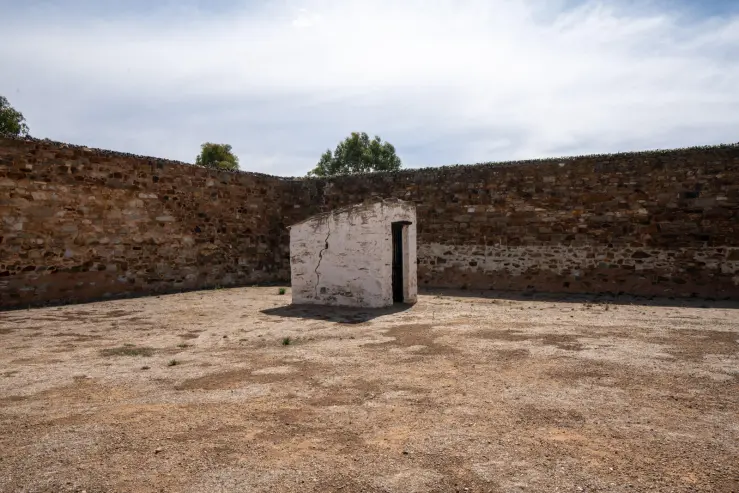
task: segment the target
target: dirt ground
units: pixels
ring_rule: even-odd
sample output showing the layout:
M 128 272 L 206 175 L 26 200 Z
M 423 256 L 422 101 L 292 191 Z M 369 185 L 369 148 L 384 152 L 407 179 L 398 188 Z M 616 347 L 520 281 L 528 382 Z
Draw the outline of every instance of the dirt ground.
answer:
M 589 299 L 497 298 L 492 293 L 448 292 L 422 294 L 414 307 L 379 311 L 294 307 L 274 288 L 240 288 L 0 313 L 0 491 L 7 492 L 281 492 L 572 491 L 694 491 L 739 492 L 739 305 L 726 302 L 619 300 L 619 304 Z

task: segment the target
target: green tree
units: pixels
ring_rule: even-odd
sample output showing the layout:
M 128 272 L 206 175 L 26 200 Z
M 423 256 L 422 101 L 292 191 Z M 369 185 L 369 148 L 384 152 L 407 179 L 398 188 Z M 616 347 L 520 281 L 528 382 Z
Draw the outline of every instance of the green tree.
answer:
M 0 135 L 21 136 L 28 136 L 28 127 L 22 114 L 13 108 L 5 97 L 0 95 Z
M 392 171 L 400 169 L 402 165 L 400 158 L 396 155 L 395 148 L 389 142 L 383 142 L 377 135 L 371 141 L 366 133 L 353 132 L 350 136 L 338 144 L 334 152 L 329 149 L 321 157 L 315 168 L 308 173 L 309 176 L 327 176 L 376 171 Z
M 208 143 L 201 144 L 201 153 L 196 158 L 196 164 L 210 168 L 225 170 L 239 170 L 238 159 L 232 152 L 232 146 L 228 144 Z

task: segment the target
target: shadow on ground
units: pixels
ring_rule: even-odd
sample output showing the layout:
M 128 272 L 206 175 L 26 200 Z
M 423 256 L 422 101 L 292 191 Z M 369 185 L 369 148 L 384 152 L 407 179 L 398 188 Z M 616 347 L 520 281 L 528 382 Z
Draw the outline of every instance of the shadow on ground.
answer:
M 394 314 L 408 310 L 413 305 L 403 304 L 397 304 L 386 308 L 355 308 L 314 305 L 291 305 L 272 308 L 261 310 L 261 313 L 268 315 L 293 318 L 312 319 L 328 321 L 346 324 L 357 324 L 365 322 L 381 316 Z
M 427 288 L 419 290 L 419 294 L 448 297 L 494 299 L 514 301 L 535 301 L 561 303 L 585 303 L 663 307 L 710 308 L 739 309 L 739 301 L 731 300 L 722 300 L 699 298 L 653 297 L 636 296 L 624 294 L 587 294 L 565 293 L 525 292 L 481 290 L 465 290 L 449 288 Z

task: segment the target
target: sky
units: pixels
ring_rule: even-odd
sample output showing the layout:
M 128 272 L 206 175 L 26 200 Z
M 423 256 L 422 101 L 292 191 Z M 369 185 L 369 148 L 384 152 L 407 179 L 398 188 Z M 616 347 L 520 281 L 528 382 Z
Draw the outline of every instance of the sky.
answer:
M 739 141 L 739 0 L 127 0 L 0 0 L 0 23 L 5 41 L 0 44 L 0 91 L 26 118 L 33 136 L 94 147 L 193 162 L 203 142 L 231 143 L 243 170 L 286 176 L 305 175 L 325 151 L 356 130 L 379 136 L 393 144 L 406 168 L 731 143 Z

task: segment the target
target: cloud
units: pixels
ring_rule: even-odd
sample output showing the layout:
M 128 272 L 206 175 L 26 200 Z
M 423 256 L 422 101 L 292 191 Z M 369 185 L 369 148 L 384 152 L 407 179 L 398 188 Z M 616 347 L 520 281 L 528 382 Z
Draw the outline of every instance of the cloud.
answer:
M 192 161 L 203 141 L 229 142 L 241 158 L 241 168 L 284 175 L 306 173 L 322 152 L 356 129 L 378 134 L 394 144 L 407 166 L 420 166 L 719 143 L 739 140 L 739 14 L 707 17 L 654 4 L 647 8 L 621 2 L 518 0 L 361 1 L 357 0 L 284 0 L 280 2 L 234 3 L 212 10 L 192 5 L 159 9 L 153 14 L 128 10 L 125 15 L 65 11 L 46 6 L 12 12 L 17 19 L 5 37 L 15 41 L 0 48 L 0 92 L 26 115 L 34 135 L 120 150 Z

